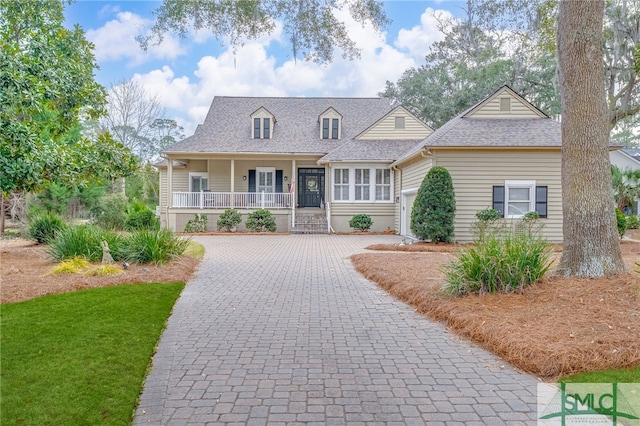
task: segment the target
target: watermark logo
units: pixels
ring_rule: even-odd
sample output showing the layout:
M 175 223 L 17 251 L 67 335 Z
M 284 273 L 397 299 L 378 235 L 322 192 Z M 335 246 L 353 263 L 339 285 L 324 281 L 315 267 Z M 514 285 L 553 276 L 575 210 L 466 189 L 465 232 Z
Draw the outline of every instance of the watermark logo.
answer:
M 632 425 L 640 424 L 639 418 L 640 384 L 596 383 L 561 383 L 559 389 L 547 384 L 538 384 L 538 425 L 544 426 L 567 425 Z

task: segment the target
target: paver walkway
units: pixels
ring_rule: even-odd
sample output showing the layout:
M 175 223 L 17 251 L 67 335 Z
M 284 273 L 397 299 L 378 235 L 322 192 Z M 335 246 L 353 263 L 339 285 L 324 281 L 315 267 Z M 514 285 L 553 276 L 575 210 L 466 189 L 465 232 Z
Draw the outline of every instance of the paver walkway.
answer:
M 277 235 L 269 236 L 232 236 L 196 237 L 207 249 L 196 278 L 186 286 L 174 309 L 153 361 L 153 368 L 146 382 L 134 424 L 173 425 L 237 424 L 241 425 L 316 424 L 320 425 L 427 424 L 465 425 L 536 424 L 536 378 L 520 373 L 487 352 L 464 341 L 400 303 L 354 271 L 348 256 L 373 243 L 400 241 L 394 236 Z

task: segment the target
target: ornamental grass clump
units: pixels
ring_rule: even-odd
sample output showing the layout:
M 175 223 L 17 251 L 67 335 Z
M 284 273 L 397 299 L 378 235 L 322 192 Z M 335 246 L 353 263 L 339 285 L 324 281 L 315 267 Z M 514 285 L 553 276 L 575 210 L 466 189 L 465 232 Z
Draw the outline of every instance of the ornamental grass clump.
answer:
M 122 260 L 123 256 L 122 250 L 126 241 L 125 237 L 113 231 L 104 229 L 93 225 L 68 226 L 58 233 L 55 239 L 50 241 L 48 253 L 54 261 L 60 262 L 66 259 L 77 257 L 82 257 L 91 262 L 101 262 L 103 254 L 101 242 L 106 241 L 110 249 L 111 255 L 115 261 Z
M 55 238 L 57 234 L 67 226 L 64 220 L 59 216 L 54 213 L 48 212 L 43 212 L 33 217 L 30 221 L 27 234 L 28 234 L 29 238 L 36 240 L 39 244 L 46 244 Z
M 502 293 L 508 293 L 519 291 L 541 279 L 550 269 L 552 262 L 552 249 L 550 244 L 541 238 L 530 234 L 518 234 L 501 237 L 494 235 L 485 235 L 483 240 L 477 242 L 475 246 L 459 252 L 457 258 L 444 265 L 445 283 L 442 290 L 446 294 L 460 296 L 471 294 Z
M 160 229 L 144 229 L 134 232 L 127 238 L 126 243 L 123 248 L 123 255 L 126 260 L 137 263 L 149 263 L 162 264 L 170 261 L 183 254 L 189 244 L 190 239 L 179 238 L 170 230 L 166 228 Z

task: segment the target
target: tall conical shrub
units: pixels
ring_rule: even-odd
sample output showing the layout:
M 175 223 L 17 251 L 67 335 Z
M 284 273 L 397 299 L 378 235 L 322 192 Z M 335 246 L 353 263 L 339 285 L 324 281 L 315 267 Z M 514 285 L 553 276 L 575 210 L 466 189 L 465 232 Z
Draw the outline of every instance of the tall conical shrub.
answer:
M 414 235 L 420 239 L 435 242 L 451 242 L 454 238 L 454 221 L 456 208 L 454 188 L 451 177 L 447 169 L 438 165 L 429 170 L 420 187 L 413 205 L 410 228 Z

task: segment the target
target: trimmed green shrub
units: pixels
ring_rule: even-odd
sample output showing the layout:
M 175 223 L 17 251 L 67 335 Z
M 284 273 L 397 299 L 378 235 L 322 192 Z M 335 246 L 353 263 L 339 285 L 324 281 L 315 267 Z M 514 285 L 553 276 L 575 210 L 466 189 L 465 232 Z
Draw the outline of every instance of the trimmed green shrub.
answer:
M 547 273 L 551 266 L 552 248 L 547 241 L 529 234 L 506 235 L 504 239 L 492 234 L 488 234 L 483 241 L 478 241 L 475 246 L 459 252 L 457 258 L 444 265 L 445 283 L 442 290 L 447 294 L 459 296 L 475 293 L 480 294 L 499 292 L 504 293 L 521 290 L 539 280 Z
M 152 262 L 156 264 L 162 264 L 170 261 L 183 254 L 189 244 L 190 239 L 179 238 L 170 230 L 166 228 L 160 229 L 143 229 L 133 232 L 127 239 L 122 249 L 122 255 L 127 261 L 138 263 L 147 263 Z
M 275 232 L 277 228 L 275 218 L 269 210 L 263 209 L 259 209 L 249 214 L 245 225 L 250 231 L 257 232 L 263 232 L 267 231 L 271 232 Z
M 60 231 L 66 227 L 66 224 L 62 218 L 55 213 L 47 212 L 42 212 L 31 218 L 28 229 L 28 237 L 35 240 L 41 244 L 48 244 Z
M 124 230 L 127 220 L 127 206 L 128 202 L 126 196 L 119 194 L 110 194 L 100 198 L 99 202 L 97 204 L 91 211 L 92 216 L 96 224 L 107 229 L 120 230 Z
M 203 232 L 207 231 L 208 219 L 207 215 L 203 213 L 204 214 L 195 214 L 194 219 L 190 219 L 185 226 L 185 232 Z
M 484 240 L 485 236 L 490 233 L 495 234 L 497 230 L 503 228 L 503 223 L 499 220 L 502 218 L 499 212 L 492 208 L 486 208 L 475 213 L 476 219 L 471 226 L 474 237 L 475 240 L 480 241 Z
M 454 221 L 456 209 L 455 196 L 452 180 L 448 170 L 443 167 L 437 166 L 431 168 L 423 180 L 413 205 L 410 228 L 414 235 L 423 240 L 430 240 L 434 242 L 451 242 L 454 237 Z
M 217 222 L 217 229 L 219 230 L 223 229 L 228 232 L 234 228 L 241 223 L 242 219 L 241 213 L 235 209 L 226 209 L 220 216 Z
M 137 210 L 130 212 L 127 218 L 126 225 L 126 229 L 129 231 L 133 231 L 143 229 L 159 229 L 159 222 L 154 212 L 147 208 L 143 210 Z
M 634 214 L 629 214 L 626 219 L 627 229 L 636 229 L 640 228 L 640 215 Z
M 617 229 L 620 237 L 621 237 L 625 234 L 627 227 L 627 218 L 625 214 L 618 208 L 616 208 L 615 212 L 617 224 Z
M 55 239 L 51 240 L 48 252 L 54 261 L 58 262 L 77 257 L 83 257 L 91 262 L 101 262 L 103 253 L 101 242 L 106 241 L 109 247 L 111 255 L 115 261 L 123 260 L 123 250 L 127 238 L 113 231 L 104 229 L 94 225 L 80 225 L 78 226 L 69 226 L 60 231 L 57 235 Z
M 368 231 L 371 227 L 373 223 L 371 217 L 366 214 L 358 214 L 353 216 L 349 222 L 349 226 L 355 230 L 364 231 Z

